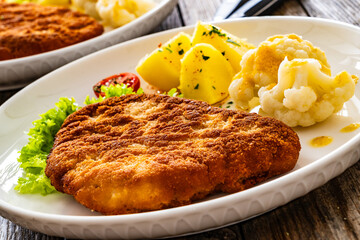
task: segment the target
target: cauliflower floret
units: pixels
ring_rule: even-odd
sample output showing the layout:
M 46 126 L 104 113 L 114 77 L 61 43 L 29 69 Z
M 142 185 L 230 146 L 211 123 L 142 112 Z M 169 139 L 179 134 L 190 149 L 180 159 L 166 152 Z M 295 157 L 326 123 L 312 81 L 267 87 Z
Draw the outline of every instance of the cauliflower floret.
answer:
M 344 103 L 350 99 L 354 94 L 355 90 L 355 85 L 358 79 L 355 75 L 352 76 L 344 71 L 332 77 L 322 71 L 322 65 L 317 59 L 294 59 L 290 61 L 287 58 L 281 63 L 278 72 L 278 84 L 261 87 L 258 93 L 262 111 L 269 115 L 274 117 L 282 121 L 291 127 L 300 126 L 306 127 L 325 120 L 331 115 L 341 109 Z
M 295 88 L 288 89 L 284 91 L 284 98 L 283 105 L 287 108 L 292 110 L 294 109 L 300 112 L 303 112 L 308 111 L 313 104 L 317 99 L 317 95 L 316 94 L 312 88 L 308 86 L 301 86 L 300 89 L 293 89 Z M 305 99 L 304 96 L 308 96 Z
M 123 25 L 127 23 L 144 14 L 153 8 L 156 4 L 151 0 L 97 0 L 96 7 L 98 13 L 102 19 L 104 25 L 108 25 L 115 28 Z
M 235 76 L 233 81 L 229 88 L 229 94 L 236 104 L 239 107 L 246 110 L 250 108 L 249 103 L 253 97 L 257 97 L 257 93 L 259 88 L 272 84 L 276 84 L 278 81 L 278 69 L 280 64 L 286 57 L 290 60 L 297 58 L 310 58 L 317 59 L 321 65 L 321 71 L 326 74 L 331 75 L 330 68 L 325 55 L 319 48 L 315 47 L 309 42 L 294 34 L 290 34 L 288 35 L 283 35 L 270 37 L 263 42 L 255 49 L 249 50 L 243 57 L 240 64 L 241 66 L 241 71 Z
M 72 5 L 75 10 L 85 13 L 94 18 L 98 20 L 100 20 L 100 17 L 96 9 L 96 6 L 97 0 L 72 0 Z

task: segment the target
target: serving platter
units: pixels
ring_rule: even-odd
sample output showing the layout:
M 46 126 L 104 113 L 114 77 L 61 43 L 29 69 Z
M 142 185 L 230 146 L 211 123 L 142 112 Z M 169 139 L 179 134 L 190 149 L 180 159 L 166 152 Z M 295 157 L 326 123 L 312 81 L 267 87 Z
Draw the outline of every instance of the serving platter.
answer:
M 135 66 L 142 57 L 180 31 L 184 31 L 191 34 L 193 30 L 191 26 L 142 37 L 107 48 L 77 60 L 52 72 L 29 85 L 19 92 L 0 107 L 0 191 L 0 214 L 14 222 L 29 229 L 51 235 L 69 238 L 118 239 L 153 238 L 176 236 L 210 230 L 232 224 L 263 213 L 287 203 L 322 185 L 342 172 L 357 161 L 360 156 L 360 129 L 345 133 L 339 131 L 344 127 L 357 122 L 360 117 L 360 97 L 359 86 L 357 86 L 355 96 L 345 104 L 342 110 L 324 122 L 311 127 L 294 129 L 299 135 L 302 147 L 298 163 L 291 172 L 271 179 L 250 189 L 238 193 L 215 195 L 190 205 L 152 212 L 111 216 L 104 216 L 89 210 L 79 204 L 70 196 L 58 193 L 46 196 L 36 195 L 23 195 L 16 193 L 13 189 L 18 177 L 22 174 L 17 162 L 18 152 L 27 141 L 25 133 L 31 126 L 31 122 L 38 119 L 38 115 L 53 107 L 60 97 L 74 97 L 80 105 L 88 94 L 92 96 L 91 85 L 108 76 L 125 71 L 135 72 Z M 299 17 L 255 17 L 250 18 L 218 22 L 214 24 L 256 45 L 271 35 L 293 33 L 300 35 L 322 49 L 326 54 L 334 74 L 345 69 L 352 74 L 360 75 L 360 29 L 351 25 L 323 19 Z M 317 136 L 329 136 L 334 139 L 331 144 L 320 148 L 314 148 L 308 142 Z
M 158 5 L 145 14 L 125 25 L 111 31 L 107 31 L 103 34 L 99 36 L 80 43 L 52 51 L 26 57 L 10 60 L 0 61 L 0 91 L 5 90 L 19 88 L 24 86 L 55 69 L 88 54 L 124 41 L 138 37 L 148 33 L 161 23 L 171 12 L 179 0 L 154 0 Z

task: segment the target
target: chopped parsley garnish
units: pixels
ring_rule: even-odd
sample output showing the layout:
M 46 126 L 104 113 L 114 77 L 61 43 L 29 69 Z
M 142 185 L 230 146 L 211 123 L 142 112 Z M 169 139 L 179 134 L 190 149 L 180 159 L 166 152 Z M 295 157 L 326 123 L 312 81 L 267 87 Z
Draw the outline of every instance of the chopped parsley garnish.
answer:
M 165 49 L 169 51 L 171 54 L 172 52 L 172 50 L 170 48 L 166 47 Z
M 218 28 L 217 28 L 214 26 L 212 26 L 212 30 L 210 32 L 209 30 L 209 35 L 212 35 L 212 33 L 216 34 L 221 37 L 226 36 L 226 34 L 225 33 L 221 33 Z
M 162 49 L 158 49 L 158 52 L 163 52 L 163 50 Z
M 212 86 L 213 89 L 216 90 L 215 86 Z
M 228 104 L 233 104 L 233 101 L 229 101 Z
M 239 46 L 241 45 L 229 38 L 225 41 L 231 43 L 237 46 Z
M 225 55 L 225 51 L 221 52 L 222 55 L 224 56 Z
M 199 83 L 193 88 L 196 90 L 199 88 Z
M 183 43 L 181 42 L 179 42 L 178 45 L 179 46 Z
M 203 55 L 202 56 L 203 60 L 206 61 L 211 57 Z
M 183 55 L 184 54 L 184 50 L 182 48 L 178 53 L 179 55 Z
M 202 72 L 202 69 L 200 69 L 199 72 Z

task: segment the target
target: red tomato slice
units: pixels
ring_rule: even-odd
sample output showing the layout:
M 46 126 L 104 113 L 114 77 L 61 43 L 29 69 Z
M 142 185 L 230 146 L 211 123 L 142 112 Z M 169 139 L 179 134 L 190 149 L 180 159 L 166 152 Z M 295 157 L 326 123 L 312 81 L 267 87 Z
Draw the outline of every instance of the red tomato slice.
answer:
M 95 94 L 97 97 L 102 96 L 104 97 L 105 95 L 106 94 L 101 91 L 101 86 L 107 86 L 119 84 L 124 84 L 136 91 L 140 88 L 140 81 L 137 75 L 128 72 L 124 72 L 124 73 L 117 74 L 106 78 L 100 81 L 93 86 L 93 90 Z

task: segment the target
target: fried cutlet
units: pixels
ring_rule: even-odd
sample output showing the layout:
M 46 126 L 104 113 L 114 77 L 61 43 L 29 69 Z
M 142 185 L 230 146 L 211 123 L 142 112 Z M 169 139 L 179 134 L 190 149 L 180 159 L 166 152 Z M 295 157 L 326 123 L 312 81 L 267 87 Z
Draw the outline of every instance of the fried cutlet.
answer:
M 0 60 L 6 60 L 28 56 L 45 52 L 61 48 L 90 39 L 100 35 L 104 32 L 103 26 L 94 19 L 86 15 L 63 7 L 43 6 L 32 3 L 16 4 L 18 3 L 6 3 L 0 1 Z
M 57 190 L 74 196 L 76 200 L 90 209 L 106 214 L 119 214 L 149 211 L 184 205 L 203 198 L 213 193 L 220 192 L 232 193 L 246 189 L 271 177 L 290 171 L 295 165 L 299 156 L 300 146 L 298 135 L 289 127 L 275 119 L 250 113 L 213 107 L 204 102 L 161 95 L 142 94 L 110 98 L 102 102 L 86 106 L 69 116 L 65 121 L 56 136 L 53 148 L 47 159 L 46 173 Z

